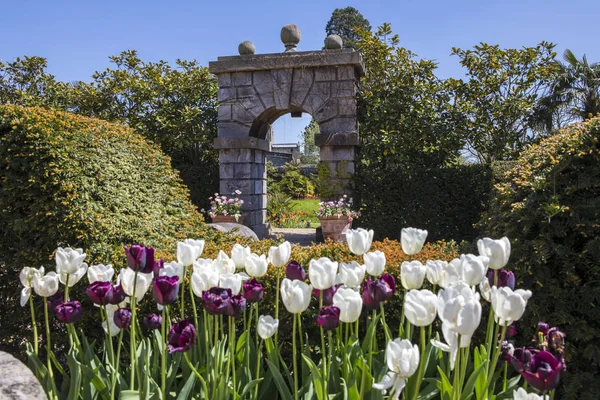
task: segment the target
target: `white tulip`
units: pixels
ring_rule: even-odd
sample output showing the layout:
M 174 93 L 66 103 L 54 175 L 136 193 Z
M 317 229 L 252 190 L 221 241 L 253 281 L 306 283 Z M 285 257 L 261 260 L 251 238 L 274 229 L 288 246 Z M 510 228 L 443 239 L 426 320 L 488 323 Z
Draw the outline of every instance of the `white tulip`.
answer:
M 276 267 L 280 267 L 285 266 L 288 262 L 291 256 L 291 246 L 290 242 L 286 241 L 278 246 L 270 247 L 268 255 L 268 259 L 270 263 Z
M 491 302 L 491 296 L 492 292 L 491 287 L 489 281 L 487 277 L 485 277 L 481 282 L 479 285 L 479 291 L 481 295 L 486 301 Z
M 521 388 L 519 388 L 513 392 L 513 399 L 516 400 L 548 400 L 551 398 L 548 396 L 544 395 L 540 395 L 533 393 L 527 393 L 526 389 Z
M 245 264 L 246 258 L 250 256 L 251 252 L 250 247 L 244 247 L 239 244 L 235 244 L 232 249 L 231 258 L 237 268 L 244 268 Z
M 159 276 L 166 276 L 170 277 L 175 276 L 179 277 L 178 281 L 180 284 L 183 280 L 184 276 L 184 265 L 180 263 L 173 261 L 174 262 L 165 263 L 163 268 L 159 269 Z
M 478 285 L 486 275 L 488 268 L 489 259 L 487 257 L 477 256 L 470 254 L 462 255 L 457 259 L 452 260 L 450 264 L 454 265 L 459 273 L 462 280 L 470 286 Z
M 226 289 L 231 289 L 233 295 L 236 295 L 240 293 L 242 285 L 242 282 L 248 278 L 247 275 L 238 273 L 236 274 L 226 273 L 228 274 L 221 274 L 219 278 L 219 287 Z
M 203 251 L 205 242 L 202 240 L 186 239 L 182 242 L 178 242 L 177 247 L 177 255 L 178 263 L 182 264 L 187 267 L 193 264 L 201 255 Z
M 356 291 L 352 289 L 340 287 L 333 296 L 333 305 L 340 309 L 340 319 L 342 322 L 351 323 L 356 321 L 360 316 L 362 310 L 363 302 L 361 295 Z
M 213 267 L 221 274 L 231 273 L 232 274 L 236 272 L 236 267 L 233 261 L 229 258 L 227 254 L 220 249 L 218 256 L 213 262 Z
M 82 249 L 62 248 L 59 247 L 56 251 L 55 258 L 56 261 L 57 273 L 74 274 L 81 268 L 84 263 L 83 262 L 86 256 Z M 86 268 L 87 270 L 87 263 Z
M 495 270 L 500 269 L 507 265 L 511 251 L 511 245 L 509 240 L 506 236 L 498 240 L 494 240 L 489 238 L 485 238 L 478 240 L 477 245 L 480 256 L 489 258 L 489 267 Z
M 211 267 L 212 268 L 206 268 L 198 269 L 194 270 L 191 276 L 191 283 L 192 289 L 195 295 L 202 298 L 202 292 L 210 289 L 210 288 L 219 286 L 219 273 Z
M 383 274 L 386 265 L 386 261 L 385 254 L 381 251 L 377 250 L 377 251 L 365 253 L 363 259 L 365 264 L 366 270 L 370 275 L 378 277 Z
M 312 286 L 300 280 L 290 280 L 285 277 L 282 281 L 280 291 L 282 301 L 288 311 L 295 314 L 304 312 L 308 308 L 311 298 Z
M 334 285 L 334 283 L 338 269 L 338 263 L 333 261 L 326 257 L 322 257 L 317 260 L 313 259 L 309 261 L 309 267 L 308 271 L 309 279 L 314 288 L 321 290 L 328 289 Z
M 416 254 L 420 252 L 425 242 L 428 233 L 426 230 L 422 230 L 414 228 L 403 228 L 401 231 L 401 242 L 402 248 L 405 254 L 410 255 Z
M 430 325 L 434 320 L 437 314 L 437 296 L 429 290 L 423 289 L 425 290 L 410 290 L 406 295 L 404 301 L 404 308 L 406 317 L 413 325 L 422 327 Z
M 389 371 L 380 383 L 373 384 L 373 389 L 381 390 L 385 392 L 391 388 L 390 399 L 398 400 L 406 384 L 406 380 L 414 374 L 418 368 L 420 357 L 418 346 L 412 344 L 409 340 L 397 338 L 393 341 L 389 341 L 386 350 L 386 361 Z
M 410 262 L 404 261 L 401 265 L 401 281 L 404 288 L 408 290 L 415 289 L 419 289 L 422 287 L 426 272 L 426 267 L 419 261 L 415 260 Z
M 446 343 L 444 343 L 434 339 L 431 340 L 432 345 L 437 348 L 443 351 L 450 353 L 450 366 L 451 370 L 454 370 L 455 363 L 457 354 L 459 347 L 458 339 L 459 337 L 458 333 L 455 332 L 450 329 L 447 324 L 443 323 L 442 324 L 441 330 Z M 471 342 L 471 337 L 461 336 L 460 339 L 460 347 L 462 348 L 469 347 Z
M 261 338 L 266 340 L 274 335 L 278 328 L 279 324 L 279 320 L 274 318 L 270 316 L 261 315 L 259 318 L 257 330 L 258 334 Z
M 117 305 L 107 304 L 105 307 L 107 314 L 107 319 L 110 325 L 110 331 L 111 337 L 113 337 L 120 333 L 120 328 L 115 324 L 114 319 L 114 315 L 115 311 L 121 306 Z M 102 322 L 102 326 L 104 330 L 104 331 L 108 333 L 107 322 L 106 320 Z
M 494 286 L 491 289 L 491 302 L 495 317 L 496 322 L 499 322 L 501 326 L 508 325 L 521 318 L 526 308 L 528 299 L 532 297 L 532 292 L 528 290 L 517 289 L 513 292 L 509 287 L 504 287 L 498 288 Z
M 37 269 L 30 267 L 24 267 L 21 271 L 19 277 L 23 288 L 21 292 L 20 303 L 21 307 L 25 306 L 30 297 L 32 288 L 32 284 L 33 278 L 37 276 L 38 278 L 44 275 L 44 268 L 43 266 Z
M 32 285 L 37 295 L 44 297 L 49 297 L 53 295 L 58 291 L 59 283 L 58 275 L 54 272 L 50 272 L 44 275 L 34 275 L 32 281 Z
M 210 259 L 206 259 L 200 258 L 194 262 L 193 266 L 193 270 L 194 272 L 206 269 L 214 269 L 213 262 L 214 264 L 214 260 Z
M 354 254 L 358 255 L 362 255 L 368 252 L 371 246 L 374 234 L 373 230 L 366 230 L 362 228 L 355 229 L 357 230 L 351 229 L 346 230 L 346 238 L 350 251 Z
M 366 271 L 366 266 L 362 265 L 355 261 L 350 262 L 352 263 L 340 263 L 339 266 L 340 273 L 339 273 L 341 281 L 345 286 L 352 288 L 358 287 L 362 282 L 364 278 Z
M 122 268 L 119 274 L 118 281 L 121 285 L 124 292 L 129 296 L 133 296 L 134 282 L 135 280 L 135 296 L 138 303 L 142 300 L 145 294 L 148 290 L 152 282 L 153 277 L 153 273 L 137 273 L 137 280 L 135 277 L 136 272 L 129 268 Z
M 87 269 L 87 276 L 90 284 L 96 282 L 96 281 L 111 282 L 115 272 L 111 264 L 106 265 L 100 264 L 91 266 Z
M 88 267 L 87 263 L 82 263 L 79 268 L 73 273 L 67 274 L 64 270 L 57 268 L 57 272 L 59 279 L 60 283 L 66 285 L 68 280 L 68 286 L 71 287 L 78 283 L 86 274 Z
M 459 282 L 451 286 L 438 292 L 438 314 L 443 323 L 451 330 L 467 338 L 469 342 L 473 334 L 479 325 L 481 317 L 481 310 L 480 297 L 479 293 L 474 293 L 466 283 Z
M 439 260 L 432 261 L 428 260 L 426 263 L 427 272 L 426 273 L 427 280 L 434 285 L 439 285 L 442 281 L 448 267 L 448 262 Z
M 265 255 L 259 255 L 253 253 L 245 259 L 245 269 L 248 275 L 252 277 L 260 277 L 264 276 L 267 272 L 268 262 Z
M 445 270 L 441 277 L 439 282 L 439 286 L 443 288 L 447 288 L 455 284 L 460 281 L 461 281 L 462 277 L 462 267 L 458 258 L 452 261 L 456 262 L 454 263 L 450 262 L 450 263 L 445 262 L 444 267 L 445 265 Z

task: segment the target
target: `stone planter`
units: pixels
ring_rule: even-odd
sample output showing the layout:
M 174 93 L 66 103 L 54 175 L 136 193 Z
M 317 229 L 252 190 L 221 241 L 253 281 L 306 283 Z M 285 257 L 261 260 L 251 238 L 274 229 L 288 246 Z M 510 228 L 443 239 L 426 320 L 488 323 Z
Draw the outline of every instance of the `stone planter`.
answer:
M 226 216 L 222 215 L 218 215 L 214 217 L 211 217 L 212 223 L 233 223 L 244 224 L 245 216 L 246 215 L 240 215 L 237 220 L 237 222 L 235 216 L 231 215 Z
M 321 225 L 322 234 L 324 239 L 326 240 L 329 238 L 336 242 L 346 242 L 345 231 L 351 227 L 351 220 L 347 217 L 337 218 L 339 217 L 328 217 L 326 218 L 319 218 Z

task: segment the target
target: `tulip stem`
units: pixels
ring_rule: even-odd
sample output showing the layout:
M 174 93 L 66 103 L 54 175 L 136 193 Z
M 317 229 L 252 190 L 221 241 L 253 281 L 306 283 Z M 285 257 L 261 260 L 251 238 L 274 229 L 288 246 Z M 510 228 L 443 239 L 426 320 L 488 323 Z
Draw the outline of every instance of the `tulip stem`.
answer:
M 184 319 L 185 311 L 184 303 L 185 301 L 185 295 L 184 291 L 186 274 L 186 267 L 184 264 L 183 269 L 183 273 L 181 283 L 181 291 L 180 289 L 181 297 L 181 305 L 180 316 L 182 320 Z
M 229 317 L 229 347 L 231 364 L 231 368 L 233 383 L 233 394 L 234 400 L 238 398 L 237 390 L 235 358 L 235 338 L 236 334 L 235 329 L 235 320 L 233 317 Z
M 66 279 L 65 287 L 64 300 L 65 303 L 68 302 L 69 283 L 70 274 L 67 274 Z
M 196 376 L 197 376 L 201 383 L 204 390 L 205 395 L 200 397 L 203 398 L 209 398 L 207 385 L 206 382 L 200 373 L 194 367 L 190 361 L 188 357 L 186 352 L 184 352 L 183 355 L 189 367 Z M 214 390 L 213 388 L 213 392 L 214 394 Z
M 385 316 L 384 305 L 383 300 L 380 304 L 381 319 L 383 325 L 386 338 L 386 343 L 390 341 L 391 339 L 391 333 L 389 328 L 386 322 Z
M 116 379 L 115 374 L 116 369 L 114 355 L 114 351 L 110 326 L 110 323 L 107 310 L 105 305 L 101 305 L 101 313 L 105 319 L 107 327 L 107 331 L 108 353 L 109 363 L 112 367 L 111 376 L 111 383 Z
M 404 328 L 405 312 L 404 307 L 403 305 L 401 312 L 400 322 L 399 327 L 399 336 L 401 339 L 404 332 Z M 402 299 L 404 302 L 404 298 L 406 294 L 406 290 L 403 290 L 402 293 Z
M 277 276 L 275 295 L 276 293 L 275 304 L 275 319 L 279 320 L 279 300 L 280 284 L 280 280 L 279 271 L 277 268 L 276 272 Z M 278 343 L 278 329 L 275 333 L 275 338 L 273 342 Z
M 502 328 L 500 342 L 499 340 L 500 345 L 494 347 L 494 354 L 490 368 L 488 373 L 486 386 L 484 391 L 487 392 L 490 386 L 501 351 L 500 352 L 501 345 L 504 340 L 507 328 L 507 323 Z
M 162 399 L 166 400 L 166 360 L 167 356 L 166 323 L 165 325 L 166 319 L 166 310 L 168 306 L 164 306 L 162 313 L 161 333 L 162 343 L 161 366 L 161 387 Z
M 460 399 L 460 382 L 459 384 L 460 379 L 459 377 L 461 369 L 460 370 L 461 356 L 462 352 L 460 348 L 461 339 L 461 335 L 458 335 L 457 339 L 459 348 L 456 354 L 456 358 L 454 368 L 453 380 L 452 393 L 452 398 L 458 400 Z
M 138 271 L 135 271 L 134 278 L 131 301 L 132 321 L 130 328 L 130 385 L 129 390 L 135 390 L 134 386 L 135 382 L 136 350 L 136 334 L 135 330 L 136 322 L 136 291 Z
M 214 314 L 213 318 L 214 332 L 214 358 L 213 373 L 212 392 L 214 396 L 216 389 L 217 376 L 220 374 L 219 356 L 220 352 L 218 342 L 219 344 L 218 335 L 218 316 Z M 219 371 L 215 370 L 219 367 Z
M 123 330 L 121 330 L 119 334 L 119 341 L 117 347 L 117 351 L 115 361 L 116 374 L 117 372 L 117 375 L 120 369 L 120 356 L 122 344 Z M 116 384 L 118 379 L 114 379 L 112 383 L 112 387 L 111 394 L 112 398 L 114 398 Z
M 261 338 L 260 341 L 258 348 L 257 357 L 256 368 L 256 372 L 255 379 L 259 379 L 260 377 L 260 364 L 263 341 Z M 255 394 L 254 399 L 258 399 L 258 391 L 259 385 L 255 385 Z
M 323 392 L 326 397 L 327 395 L 327 386 L 326 382 L 327 372 L 327 358 L 326 354 L 324 334 L 324 330 L 322 326 L 320 326 L 321 346 L 322 364 L 323 362 L 322 369 L 322 376 L 323 382 L 322 380 Z M 323 304 L 323 290 L 319 290 L 319 310 L 322 310 Z
M 299 315 L 295 314 L 293 320 L 292 346 L 293 348 L 293 363 L 294 385 L 294 400 L 298 400 L 298 385 L 297 362 L 297 356 L 296 339 L 297 321 Z
M 50 390 L 50 399 L 58 398 L 58 396 L 52 367 L 51 362 L 51 358 L 50 354 L 52 350 L 51 349 L 51 338 L 49 322 L 48 314 L 48 310 L 47 297 L 44 297 L 44 305 L 45 323 L 47 342 L 46 341 L 47 357 L 47 365 L 49 377 L 52 386 Z
M 421 350 L 420 361 L 419 365 L 415 384 L 414 389 L 414 395 L 413 400 L 418 398 L 419 391 L 423 377 L 424 371 L 424 366 L 426 362 L 425 357 L 426 342 L 425 331 L 425 327 L 421 325 L 420 330 L 420 342 Z
M 196 308 L 194 295 L 192 286 L 190 283 L 189 288 L 194 318 L 195 328 L 199 331 L 200 328 L 198 322 L 197 310 Z M 198 350 L 200 351 L 202 346 L 202 342 L 201 344 L 199 340 L 198 343 Z M 205 332 L 204 329 L 203 332 Z
M 39 347 L 38 342 L 38 334 L 36 321 L 35 316 L 35 309 L 33 303 L 33 296 L 31 295 L 29 296 L 30 310 L 32 321 L 33 332 L 34 340 L 34 351 L 37 356 Z

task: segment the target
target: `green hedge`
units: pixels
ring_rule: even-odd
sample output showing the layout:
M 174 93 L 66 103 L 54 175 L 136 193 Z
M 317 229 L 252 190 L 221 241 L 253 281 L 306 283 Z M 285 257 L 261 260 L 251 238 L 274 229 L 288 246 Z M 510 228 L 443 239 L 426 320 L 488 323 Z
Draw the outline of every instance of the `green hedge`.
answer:
M 356 179 L 356 188 L 361 207 L 362 216 L 359 222 L 360 226 L 374 228 L 377 239 L 385 237 L 398 239 L 401 227 L 412 226 L 428 230 L 428 240 L 473 240 L 479 232 L 474 226 L 481 217 L 486 208 L 492 184 L 492 173 L 490 168 L 479 165 L 464 165 L 447 168 L 418 168 L 408 169 L 397 167 L 383 169 L 373 168 L 362 168 L 358 173 Z
M 567 371 L 564 375 L 559 397 L 567 399 L 596 399 L 600 390 L 600 240 L 600 117 L 588 122 L 568 127 L 527 150 L 513 168 L 505 172 L 502 183 L 496 185 L 492 202 L 481 223 L 487 234 L 494 237 L 507 236 L 512 240 L 511 268 L 516 272 L 519 286 L 531 289 L 534 293 L 522 322 L 523 328 L 533 326 L 540 320 L 561 327 L 567 334 Z M 525 339 L 533 332 L 524 332 Z
M 3 304 L 0 310 L 1 347 L 14 351 L 23 335 L 27 335 L 28 312 L 18 307 L 19 291 L 18 271 L 24 266 L 46 266 L 46 270 L 54 270 L 53 253 L 58 246 L 80 247 L 86 249 L 88 264 L 109 263 L 119 266 L 124 264 L 123 244 L 140 243 L 157 248 L 159 256 L 172 256 L 178 240 L 188 237 L 220 238 L 213 230 L 206 228 L 202 218 L 189 200 L 189 192 L 170 165 L 170 159 L 161 152 L 160 148 L 124 126 L 58 111 L 5 105 L 0 105 L 0 298 Z

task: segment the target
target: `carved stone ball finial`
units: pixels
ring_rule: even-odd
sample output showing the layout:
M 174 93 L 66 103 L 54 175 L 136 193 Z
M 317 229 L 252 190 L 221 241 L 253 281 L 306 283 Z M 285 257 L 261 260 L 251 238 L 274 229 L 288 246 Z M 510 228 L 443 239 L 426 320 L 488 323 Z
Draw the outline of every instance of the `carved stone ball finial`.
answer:
M 339 35 L 334 34 L 328 35 L 325 41 L 325 48 L 328 49 L 342 49 L 343 47 L 343 41 L 342 39 Z
M 238 51 L 240 55 L 250 55 L 255 54 L 256 50 L 256 48 L 254 44 L 250 41 L 244 41 L 240 43 L 238 47 Z
M 298 44 L 301 38 L 301 34 L 300 30 L 298 26 L 294 24 L 288 24 L 283 27 L 281 31 L 280 37 L 286 49 L 285 52 L 295 52 Z

